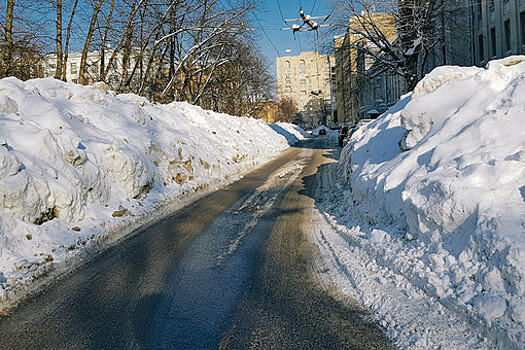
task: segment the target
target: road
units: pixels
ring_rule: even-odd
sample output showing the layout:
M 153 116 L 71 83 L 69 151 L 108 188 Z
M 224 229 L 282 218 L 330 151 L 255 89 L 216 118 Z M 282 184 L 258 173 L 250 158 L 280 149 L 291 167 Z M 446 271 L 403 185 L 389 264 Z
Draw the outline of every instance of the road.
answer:
M 77 269 L 53 282 L 48 288 L 23 302 L 9 315 L 0 318 L 0 349 L 395 349 L 379 327 L 369 321 L 366 313 L 348 302 L 333 297 L 333 292 L 319 283 L 313 262 L 318 252 L 308 233 L 301 229 L 308 213 L 315 204 L 315 173 L 319 165 L 337 157 L 338 152 L 327 137 L 320 137 L 303 142 L 288 150 L 279 158 L 224 189 L 211 194 L 176 212 L 163 221 L 134 234 Z

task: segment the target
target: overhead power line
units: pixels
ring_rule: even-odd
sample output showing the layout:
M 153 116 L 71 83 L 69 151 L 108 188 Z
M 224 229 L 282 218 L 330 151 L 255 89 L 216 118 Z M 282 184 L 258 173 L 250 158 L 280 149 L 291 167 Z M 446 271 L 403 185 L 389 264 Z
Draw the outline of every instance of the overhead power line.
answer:
M 258 22 L 261 27 L 262 30 L 264 34 L 268 40 L 270 44 L 276 52 L 278 57 L 280 55 L 279 51 L 274 44 L 266 31 L 263 27 L 263 26 L 258 18 L 259 17 L 255 17 L 257 22 Z
M 279 1 L 280 0 L 276 0 L 280 14 L 281 18 L 286 25 L 290 27 L 284 18 L 281 7 Z

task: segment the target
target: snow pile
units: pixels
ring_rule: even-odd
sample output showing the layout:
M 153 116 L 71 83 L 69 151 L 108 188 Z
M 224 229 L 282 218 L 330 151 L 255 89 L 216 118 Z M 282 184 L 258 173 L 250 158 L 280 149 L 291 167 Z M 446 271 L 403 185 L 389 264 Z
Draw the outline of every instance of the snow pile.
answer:
M 384 265 L 400 274 L 450 310 L 464 316 L 487 337 L 503 348 L 525 349 L 525 130 L 525 56 L 515 56 L 490 62 L 486 69 L 453 67 L 438 68 L 421 81 L 412 95 L 408 95 L 381 117 L 356 132 L 352 140 L 343 150 L 338 170 L 346 203 L 339 220 L 353 229 L 354 238 Z
M 91 88 L 50 79 L 42 79 L 23 82 L 13 78 L 0 80 L 0 301 L 5 301 L 18 287 L 49 272 L 84 248 L 108 238 L 110 232 L 149 218 L 156 208 L 190 193 L 203 192 L 232 181 L 237 177 L 276 156 L 288 146 L 287 139 L 274 131 L 262 120 L 234 117 L 209 111 L 184 103 L 153 105 L 143 98 L 133 95 L 110 96 L 101 84 Z M 282 125 L 289 130 L 293 127 Z
M 304 140 L 311 136 L 305 131 L 296 125 L 280 122 L 276 122 L 278 123 L 268 125 L 275 131 L 285 137 L 289 144 L 292 145 L 296 143 L 301 140 Z
M 334 137 L 339 133 L 338 129 L 334 130 L 331 129 L 324 125 L 320 125 L 320 126 L 312 130 L 312 135 L 319 135 L 320 130 L 324 130 L 326 133 L 326 135 L 333 138 Z

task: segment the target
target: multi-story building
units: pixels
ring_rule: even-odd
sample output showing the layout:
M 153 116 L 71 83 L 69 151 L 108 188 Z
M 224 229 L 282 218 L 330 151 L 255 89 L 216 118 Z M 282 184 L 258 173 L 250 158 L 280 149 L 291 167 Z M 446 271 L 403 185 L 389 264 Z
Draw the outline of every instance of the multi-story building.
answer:
M 101 53 L 98 51 L 89 51 L 86 60 L 87 72 L 87 77 L 89 82 L 96 82 L 99 76 L 101 60 Z M 68 55 L 66 70 L 66 81 L 78 82 L 78 77 L 82 53 L 80 52 L 70 52 Z M 106 80 L 110 85 L 118 83 L 121 77 L 123 56 L 121 53 L 117 53 L 113 62 L 112 63 L 107 75 Z M 57 68 L 56 64 L 57 54 L 50 54 L 46 56 L 45 73 L 46 76 L 54 76 Z M 131 63 L 128 68 L 128 74 L 132 72 L 134 63 L 136 58 L 136 54 L 132 52 L 131 59 Z M 107 64 L 114 51 L 112 50 L 106 50 L 105 55 L 105 64 Z
M 402 80 L 387 73 L 380 73 L 374 60 L 370 55 L 365 55 L 360 48 L 367 44 L 370 50 L 374 51 L 372 45 L 365 38 L 367 31 L 378 29 L 389 41 L 393 41 L 397 38 L 396 21 L 394 14 L 384 13 L 373 13 L 361 19 L 354 17 L 350 19 L 349 27 L 347 33 L 334 38 L 336 69 L 335 67 L 338 121 L 343 124 L 355 123 L 358 119 L 367 117 L 367 111 L 376 111 L 383 112 L 387 107 L 396 102 L 400 95 L 406 91 Z M 358 64 L 358 60 L 363 61 Z
M 481 66 L 493 59 L 518 54 L 525 54 L 525 0 L 469 0 L 470 22 L 472 26 L 472 54 L 474 63 Z
M 307 119 L 311 117 L 312 128 L 321 123 L 325 123 L 333 117 L 334 112 L 332 108 L 333 84 L 332 77 L 334 73 L 335 59 L 333 55 L 323 55 L 316 52 L 303 52 L 297 56 L 286 56 L 277 58 L 277 69 L 278 91 L 279 99 L 286 97 L 293 99 L 298 109 L 304 114 Z M 321 103 L 308 103 L 319 99 L 323 102 Z
M 406 93 L 407 89 L 405 79 L 401 76 L 388 71 L 384 71 L 384 66 L 369 54 L 364 51 L 359 51 L 357 55 L 357 69 L 358 73 L 356 81 L 358 102 L 357 105 L 357 119 L 376 118 L 397 102 L 402 94 Z M 370 43 L 366 43 L 369 47 L 368 52 L 379 52 L 379 48 Z
M 438 42 L 429 53 L 424 72 L 429 72 L 435 67 L 443 65 L 452 65 L 467 66 L 474 65 L 483 66 L 490 60 L 518 54 L 525 54 L 525 0 L 445 0 L 441 14 L 435 21 L 436 33 L 439 37 Z

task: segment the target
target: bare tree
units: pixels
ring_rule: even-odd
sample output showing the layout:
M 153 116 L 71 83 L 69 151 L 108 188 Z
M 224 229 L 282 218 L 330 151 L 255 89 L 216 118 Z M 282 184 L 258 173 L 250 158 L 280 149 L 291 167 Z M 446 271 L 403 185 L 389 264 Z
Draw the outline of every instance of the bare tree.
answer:
M 31 22 L 23 12 L 24 8 L 29 8 L 25 2 L 21 1 L 8 0 L 5 15 L 5 24 L 0 28 L 4 31 L 0 37 L 0 44 L 2 52 L 0 59 L 0 77 L 14 76 L 24 80 L 43 76 L 44 71 L 43 62 L 43 44 L 37 36 L 38 30 L 32 26 L 37 25 L 36 22 Z
M 298 110 L 293 99 L 289 97 L 284 97 L 279 100 L 277 109 L 276 122 L 292 122 L 296 117 L 299 111 Z
M 98 0 L 93 8 L 93 12 L 90 24 L 87 33 L 83 49 L 82 48 L 81 58 L 78 75 L 78 79 L 79 83 L 84 84 L 88 83 L 88 79 L 86 75 L 87 73 L 87 60 L 90 47 L 93 36 L 96 26 L 98 15 L 105 0 Z
M 382 68 L 376 70 L 374 74 L 380 74 L 387 71 L 405 78 L 409 90 L 413 89 L 423 73 L 423 69 L 426 58 L 430 49 L 440 41 L 440 31 L 435 20 L 440 16 L 444 8 L 443 0 L 336 0 L 337 5 L 341 7 L 340 17 L 337 22 L 351 35 L 362 39 L 355 41 L 354 47 L 372 57 Z
M 3 57 L 1 77 L 10 76 L 11 65 L 13 53 L 13 30 L 14 8 L 14 0 L 7 0 L 6 19 L 4 33 Z
M 62 43 L 62 0 L 56 0 L 56 13 L 57 11 L 56 20 L 56 66 L 55 79 L 61 79 L 62 75 L 63 56 Z
M 67 64 L 69 52 L 68 53 L 69 48 L 69 44 L 71 35 L 71 30 L 73 23 L 73 19 L 74 19 L 78 3 L 78 0 L 75 0 L 74 4 L 73 5 L 71 14 L 69 18 L 68 24 L 66 32 L 66 38 L 62 63 L 62 79 L 66 81 L 67 68 Z
M 76 38 L 83 38 L 77 82 L 85 84 L 99 80 L 106 81 L 116 92 L 132 92 L 143 95 L 157 102 L 186 101 L 219 111 L 248 116 L 258 102 L 271 100 L 270 92 L 273 87 L 273 79 L 253 40 L 253 31 L 249 32 L 251 14 L 257 7 L 257 0 L 115 0 L 108 1 L 104 0 L 44 0 L 45 8 L 28 0 L 34 12 L 26 18 L 37 18 L 36 13 L 48 13 L 51 8 L 55 11 L 54 21 L 43 21 L 46 30 L 38 32 L 47 50 L 56 52 L 56 70 L 52 74 L 59 79 L 67 79 L 70 43 Z M 13 58 L 24 56 L 26 60 L 39 46 L 22 51 L 13 49 L 18 46 L 27 48 L 35 41 L 28 30 L 22 35 L 14 36 L 13 11 L 15 4 L 26 0 L 8 0 L 3 37 L 2 70 L 3 75 L 13 75 L 13 67 L 5 65 L 21 61 Z M 64 16 L 67 11 L 67 28 L 64 28 Z

